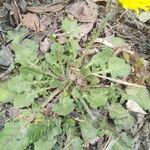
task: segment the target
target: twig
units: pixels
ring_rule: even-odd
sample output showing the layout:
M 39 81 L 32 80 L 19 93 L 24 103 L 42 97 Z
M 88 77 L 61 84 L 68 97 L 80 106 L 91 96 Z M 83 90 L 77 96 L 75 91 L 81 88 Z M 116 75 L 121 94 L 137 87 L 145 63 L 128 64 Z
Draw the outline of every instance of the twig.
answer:
M 127 82 L 122 80 L 112 78 L 100 75 L 98 74 L 92 73 L 90 74 L 101 78 L 106 79 L 113 82 L 120 84 L 127 85 L 128 86 L 132 86 L 140 88 L 145 88 L 145 86 L 140 85 L 132 83 Z
M 112 140 L 109 144 L 110 145 L 106 145 L 108 146 L 104 149 L 102 150 L 111 150 L 113 146 L 120 138 L 119 136 L 116 140 Z
M 125 10 L 120 16 L 118 20 L 117 18 L 117 22 L 121 21 L 120 20 L 123 16 L 128 10 Z
M 2 79 L 7 75 L 11 73 L 14 69 L 14 67 L 10 66 L 6 71 L 1 74 L 0 75 L 0 79 Z
M 74 139 L 66 145 L 63 149 L 64 150 L 65 150 L 76 140 Z
M 20 11 L 20 10 L 16 1 L 17 0 L 13 0 L 15 5 L 17 9 L 18 15 L 19 15 L 20 23 L 22 21 L 22 17 Z
M 116 47 L 115 50 L 116 50 L 114 54 L 115 55 L 117 55 L 122 52 L 125 52 L 131 55 L 134 55 L 135 54 L 134 51 L 129 50 L 132 48 L 128 45 L 122 45 L 124 46 Z
M 57 89 L 52 93 L 51 93 L 48 99 L 42 104 L 41 109 L 43 109 L 52 99 L 62 91 L 62 89 Z

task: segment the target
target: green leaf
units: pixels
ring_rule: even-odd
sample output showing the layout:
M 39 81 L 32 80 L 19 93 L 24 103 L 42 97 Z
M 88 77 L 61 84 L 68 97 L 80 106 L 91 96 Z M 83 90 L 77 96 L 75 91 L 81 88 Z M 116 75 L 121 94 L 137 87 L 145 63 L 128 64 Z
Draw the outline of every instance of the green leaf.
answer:
M 32 61 L 33 63 L 37 57 L 38 43 L 36 41 L 27 39 L 25 40 L 20 44 L 16 44 L 18 45 L 13 46 L 13 49 L 15 53 L 15 62 L 20 64 L 23 65 L 28 65 L 26 64 L 32 65 Z
M 119 132 L 123 130 L 124 128 L 124 130 L 128 130 L 131 129 L 134 124 L 134 119 L 124 107 L 118 103 L 115 103 L 111 105 L 108 110 L 109 110 L 109 114 L 112 119 L 114 119 L 114 122 L 116 126 L 117 131 Z
M 112 49 L 108 48 L 105 49 L 93 56 L 90 62 L 87 66 L 90 66 L 94 65 L 102 67 L 100 68 L 102 69 L 106 69 L 106 63 L 107 63 L 109 58 L 111 57 L 113 53 L 112 54 Z
M 78 99 L 81 97 L 81 94 L 77 88 L 75 88 L 73 89 L 71 95 L 72 93 L 73 98 Z
M 41 150 L 42 149 L 47 150 L 51 150 L 57 141 L 57 137 L 61 132 L 61 130 L 57 127 L 53 127 L 52 130 L 47 133 L 47 135 L 43 136 L 35 142 L 34 141 L 34 146 L 35 150 Z
M 29 126 L 30 125 L 25 123 L 27 122 L 20 121 L 18 122 L 6 122 L 5 125 L 4 129 L 1 131 L 0 132 L 0 149 L 3 150 L 15 150 L 13 149 L 20 150 L 24 150 L 28 145 L 29 144 L 27 138 L 27 131 Z
M 123 92 L 122 94 L 122 90 L 121 92 L 119 85 L 118 88 L 116 85 L 112 85 L 109 89 L 108 87 L 108 97 L 109 101 L 113 103 L 114 102 L 116 102 L 119 97 L 122 96 Z
M 133 100 L 134 101 L 142 107 L 143 109 L 148 110 L 150 111 L 150 96 L 149 91 L 145 88 L 132 87 L 128 87 L 126 90 L 127 94 L 127 98 L 130 100 Z
M 19 30 L 21 31 L 8 31 L 7 34 L 7 38 L 10 40 L 12 40 L 13 44 L 20 43 L 28 34 L 29 33 L 27 29 L 23 28 L 21 29 Z
M 127 117 L 128 114 L 125 108 L 118 103 L 116 103 L 112 104 L 109 108 L 109 113 L 110 117 L 114 119 L 118 119 Z
M 87 69 L 87 67 L 95 65 L 95 66 L 97 66 L 92 68 L 93 70 L 96 68 L 96 71 L 99 71 L 96 73 L 100 74 L 104 74 L 111 73 L 111 76 L 115 78 L 118 77 L 125 77 L 129 75 L 131 70 L 130 64 L 129 66 L 123 59 L 122 59 L 115 56 L 112 56 L 112 50 L 108 48 L 104 50 L 103 51 L 98 53 L 92 57 L 91 61 L 86 67 Z M 95 67 L 97 67 L 99 68 L 97 68 Z
M 30 144 L 35 142 L 39 140 L 41 138 L 46 135 L 46 131 L 50 130 L 49 129 L 46 125 L 48 124 L 38 123 L 36 124 L 31 124 L 27 132 L 28 141 Z
M 69 50 L 73 55 L 75 59 L 78 54 L 80 49 L 81 49 L 78 43 L 78 40 L 72 39 L 74 38 L 69 38 L 69 42 L 68 40 L 69 44 Z
M 58 52 L 63 50 L 63 46 L 60 44 L 56 42 L 55 42 L 53 43 L 52 43 L 51 47 L 50 47 L 52 55 L 53 54 L 57 54 Z
M 114 56 L 115 57 L 111 57 L 108 62 L 108 68 L 105 70 L 103 71 L 106 73 L 111 73 L 111 76 L 115 78 L 118 77 L 125 77 L 129 75 L 131 70 L 130 64 L 129 66 L 126 62 L 125 64 L 125 61 L 123 59 L 119 58 Z
M 71 145 L 71 150 L 83 150 L 82 143 L 83 143 L 81 139 L 82 138 L 77 137 L 75 137 L 71 140 L 73 141 Z
M 49 86 L 52 88 L 56 88 L 60 86 L 60 81 L 55 78 L 52 78 L 50 81 Z
M 134 123 L 134 118 L 128 113 L 127 117 L 119 119 L 115 119 L 114 122 L 116 126 L 117 131 L 119 132 L 123 130 L 130 130 L 133 126 L 135 122 Z
M 97 135 L 98 130 L 97 129 L 93 127 L 92 120 L 88 119 L 90 118 L 86 118 L 81 122 L 80 123 L 80 127 L 83 139 L 85 140 L 85 143 L 89 142 L 91 140 L 95 139 Z
M 111 150 L 134 150 L 134 143 L 133 138 L 130 137 L 125 134 L 127 133 L 122 133 L 120 136 L 120 137 L 116 143 L 112 145 L 114 146 L 111 147 Z M 114 141 L 116 139 L 115 137 Z
M 95 86 L 99 84 L 100 80 L 98 77 L 94 76 L 89 76 L 88 75 L 87 80 L 90 84 L 92 86 L 94 86 L 95 84 Z
M 34 81 L 38 80 L 36 81 L 41 81 L 43 77 L 43 76 L 47 76 L 43 73 L 46 73 L 44 71 L 39 68 L 41 67 L 37 68 L 36 68 L 28 66 L 24 65 L 26 66 L 21 66 L 19 69 L 20 73 L 20 77 L 21 75 L 22 77 L 25 81 L 24 83 L 27 83 L 27 81 L 29 85 L 30 83 L 28 82 L 33 82 L 34 79 Z
M 4 103 L 9 102 L 13 101 L 12 100 L 12 96 L 11 98 L 12 94 L 9 90 L 4 87 L 0 87 L 0 102 Z
M 34 143 L 34 149 L 37 150 L 43 150 L 41 149 L 47 150 L 51 150 L 52 146 L 51 148 L 51 142 L 54 142 L 52 141 L 47 140 L 49 139 L 42 137 L 44 138 L 39 139 L 38 141 Z
M 62 25 L 61 29 L 65 32 L 69 34 L 69 36 L 74 37 L 76 37 L 77 38 L 79 34 L 80 30 L 80 29 L 77 23 L 77 20 L 72 20 L 68 18 L 66 18 L 62 21 Z
M 91 107 L 95 108 L 96 109 L 98 108 L 96 107 L 104 106 L 107 102 L 108 98 L 107 95 L 108 91 L 106 89 L 102 88 L 98 89 L 100 90 L 94 90 L 96 91 L 93 90 L 91 91 L 89 97 L 88 95 L 87 100 Z
M 35 92 L 31 93 L 24 93 L 16 95 L 16 96 L 13 102 L 14 106 L 14 107 L 19 108 L 27 107 L 34 103 L 34 99 L 38 97 L 37 93 L 33 93 Z
M 31 85 L 30 84 L 26 84 L 23 77 L 20 75 L 18 76 L 16 76 L 12 78 L 7 82 L 7 86 L 9 90 L 9 91 L 19 93 L 26 92 L 30 92 L 31 90 Z
M 80 136 L 76 127 L 75 121 L 72 119 L 68 119 L 66 120 L 65 121 L 65 129 L 67 137 L 66 141 L 65 142 L 65 149 L 68 150 L 80 150 L 84 149 L 82 147 L 83 142 L 79 136 Z
M 83 150 L 83 146 L 82 145 L 83 141 L 81 140 L 82 139 L 76 136 L 72 136 L 74 137 L 70 137 L 70 141 L 71 140 L 69 144 L 68 142 L 68 146 L 67 144 L 65 149 L 68 150 Z
M 55 55 L 51 53 L 46 53 L 45 55 L 45 59 L 49 64 L 53 65 L 57 65 L 57 60 L 58 62 L 56 55 Z
M 40 74 L 41 76 L 43 73 L 40 69 L 36 68 L 34 68 L 27 66 L 21 66 L 19 69 L 20 72 L 26 74 L 26 75 L 29 74 L 36 76 Z
M 56 117 L 51 117 L 49 121 L 50 122 L 46 122 L 46 120 L 43 124 L 35 125 L 28 131 L 28 134 L 31 140 L 30 140 L 32 143 L 33 137 L 34 139 L 34 146 L 35 150 L 40 150 L 42 149 L 47 150 L 51 150 L 54 146 L 58 140 L 57 139 L 58 135 L 60 135 L 62 131 L 60 125 L 61 127 L 61 119 Z M 32 133 L 31 135 L 31 131 L 32 129 Z M 35 139 L 34 137 L 35 137 L 36 137 Z
M 52 110 L 53 111 L 58 114 L 61 115 L 65 116 L 66 115 L 70 113 L 72 111 L 73 111 L 74 108 L 73 99 L 69 98 L 71 97 L 66 97 L 64 98 L 59 100 L 59 102 L 55 104 Z
M 86 77 L 90 75 L 90 69 L 88 68 L 82 68 L 81 67 L 80 72 L 81 75 Z

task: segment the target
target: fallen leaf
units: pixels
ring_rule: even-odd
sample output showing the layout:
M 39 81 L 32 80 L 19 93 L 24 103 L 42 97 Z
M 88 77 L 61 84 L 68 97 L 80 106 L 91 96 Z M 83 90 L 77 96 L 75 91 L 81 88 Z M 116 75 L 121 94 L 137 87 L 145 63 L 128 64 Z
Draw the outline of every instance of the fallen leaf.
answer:
M 150 97 L 148 89 L 144 88 L 132 87 L 127 87 L 126 90 L 127 94 L 127 98 L 134 101 L 140 105 L 141 108 L 142 106 L 142 109 L 147 110 L 149 110 L 150 112 Z
M 145 114 L 143 115 L 148 114 L 139 106 L 140 105 L 135 102 L 136 101 L 131 100 L 127 100 L 129 101 L 126 103 L 126 108 L 131 111 L 143 114 Z
M 66 40 L 66 38 L 64 34 L 61 34 L 59 35 L 57 40 L 59 44 L 64 44 Z
M 114 48 L 114 46 L 108 41 L 103 38 L 97 38 L 95 41 L 95 43 L 100 43 L 105 45 L 111 48 Z
M 100 139 L 100 137 L 96 136 L 98 137 L 96 137 L 88 142 L 91 143 L 89 144 L 93 145 L 99 141 Z
M 150 20 L 150 12 L 142 12 L 139 16 L 138 14 L 138 18 L 141 22 L 145 22 L 144 23 Z
M 72 4 L 68 7 L 67 12 L 76 18 L 78 21 L 83 22 L 93 22 L 93 24 L 96 20 L 98 15 L 97 7 L 96 6 L 98 6 L 94 3 L 91 4 L 94 4 L 90 6 L 95 6 L 96 7 L 90 7 L 88 4 L 87 6 L 86 2 L 80 2 Z
M 23 26 L 25 26 L 30 29 L 38 32 L 43 31 L 44 31 L 46 27 L 44 26 L 39 18 L 36 14 L 28 13 L 24 15 L 22 15 L 22 19 L 21 22 Z
M 44 116 L 46 116 L 47 117 L 52 115 L 53 114 L 52 110 L 51 110 L 53 105 L 51 104 L 53 103 L 48 103 L 46 107 L 47 108 L 44 108 L 43 112 Z
M 93 23 L 84 23 L 79 26 L 80 30 L 80 32 L 78 36 L 80 36 L 76 38 L 80 39 L 86 35 L 91 31 L 93 27 Z
M 84 51 L 82 52 L 84 56 L 92 56 L 100 51 L 96 48 L 94 48 L 88 51 Z
M 43 42 L 40 43 L 40 48 L 41 52 L 45 54 L 49 49 L 49 48 L 51 44 L 50 40 L 46 37 Z
M 146 75 L 146 71 L 148 67 L 149 69 L 148 65 L 148 61 L 147 63 L 138 53 L 134 52 L 134 54 L 131 54 L 127 56 L 128 55 L 123 54 L 124 57 L 128 57 L 128 58 L 125 59 L 129 62 L 127 63 L 130 63 L 132 67 L 132 73 L 129 79 L 128 78 L 128 82 L 136 83 L 137 84 L 144 85 L 145 83 Z
M 51 5 L 39 6 L 27 7 L 26 10 L 31 12 L 40 13 L 53 12 L 57 12 L 63 9 L 64 7 L 64 5 L 62 4 L 57 4 L 55 5 Z
M 77 81 L 77 83 L 80 87 L 84 87 L 87 86 L 87 80 L 83 77 L 78 77 L 76 83 Z
M 20 112 L 21 114 L 21 110 L 18 108 L 10 107 L 9 111 L 8 109 L 7 112 L 8 116 L 9 114 L 10 119 L 15 119 L 15 116 L 16 118 L 19 114 Z
M 13 55 L 9 47 L 7 46 L 3 46 L 2 44 L 2 49 L 0 51 L 0 65 L 6 66 L 10 66 L 13 62 Z

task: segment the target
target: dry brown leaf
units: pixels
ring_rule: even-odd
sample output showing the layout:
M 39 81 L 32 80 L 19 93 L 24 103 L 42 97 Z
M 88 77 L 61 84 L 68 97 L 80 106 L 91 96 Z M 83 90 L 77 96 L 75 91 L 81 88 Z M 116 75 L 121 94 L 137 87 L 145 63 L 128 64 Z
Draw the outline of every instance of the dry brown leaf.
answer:
M 76 81 L 77 83 L 80 87 L 84 87 L 87 86 L 87 79 L 86 81 L 85 77 L 78 77 Z
M 96 48 L 93 48 L 93 49 L 86 51 L 86 50 L 82 52 L 84 56 L 92 56 L 100 51 Z
M 95 3 L 91 3 L 94 4 L 90 6 L 85 3 L 87 2 L 80 2 L 72 4 L 68 7 L 67 12 L 76 18 L 78 21 L 83 22 L 95 22 L 97 18 L 98 14 L 98 11 Z
M 78 39 L 80 39 L 86 35 L 91 31 L 93 27 L 93 23 L 84 23 L 80 25 L 80 31 Z
M 10 107 L 11 108 L 7 110 L 7 113 L 11 119 L 15 119 L 21 112 L 22 111 L 18 108 Z
M 40 48 L 41 52 L 45 54 L 49 49 L 49 48 L 51 44 L 50 40 L 46 37 L 43 42 L 40 43 Z
M 126 104 L 127 109 L 134 112 L 140 113 L 145 115 L 146 114 L 147 114 L 136 102 L 132 100 L 128 100 L 128 102 Z
M 57 40 L 59 44 L 64 44 L 66 40 L 66 38 L 64 34 L 60 34 L 62 35 L 59 35 Z
M 96 137 L 88 142 L 91 143 L 89 144 L 93 145 L 99 141 L 100 139 L 100 137 L 96 136 L 98 137 Z
M 48 103 L 46 107 L 45 109 L 44 107 L 43 113 L 46 117 L 51 116 L 53 114 L 52 109 L 53 106 L 52 103 Z
M 64 5 L 62 4 L 58 4 L 54 5 L 50 5 L 38 6 L 28 7 L 25 9 L 31 12 L 40 13 L 53 12 L 57 12 L 63 9 L 64 7 Z
M 25 26 L 30 29 L 38 32 L 43 31 L 44 31 L 46 27 L 43 25 L 39 18 L 36 14 L 28 13 L 24 15 L 22 15 L 22 19 L 21 22 L 23 26 Z
M 129 53 L 128 52 L 128 56 L 124 51 L 123 55 L 124 59 L 129 63 L 131 64 L 132 68 L 132 75 L 131 73 L 129 80 L 128 78 L 128 82 L 137 83 L 135 84 L 145 85 L 146 73 L 147 68 L 149 68 L 149 65 L 148 67 L 146 63 L 145 65 L 145 62 L 143 58 L 141 57 L 140 56 L 138 53 L 134 52 L 133 54 Z

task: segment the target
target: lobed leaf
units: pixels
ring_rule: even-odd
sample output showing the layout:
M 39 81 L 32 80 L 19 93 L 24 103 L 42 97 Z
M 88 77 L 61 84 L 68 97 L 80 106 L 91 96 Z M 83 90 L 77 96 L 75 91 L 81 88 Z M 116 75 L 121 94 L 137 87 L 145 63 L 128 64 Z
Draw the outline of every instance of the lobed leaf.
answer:
M 107 73 L 111 73 L 111 76 L 115 78 L 118 77 L 127 77 L 130 73 L 131 69 L 130 65 L 129 65 L 126 63 L 125 62 L 123 59 L 119 58 L 114 56 L 115 57 L 111 57 L 108 61 L 108 68 L 106 70 Z M 105 73 L 105 70 L 104 71 Z
M 127 94 L 127 98 L 130 100 L 133 100 L 134 101 L 142 107 L 143 109 L 148 110 L 150 111 L 150 96 L 149 91 L 145 88 L 130 87 L 129 86 L 126 90 Z
M 53 111 L 58 114 L 61 115 L 65 116 L 66 115 L 70 113 L 72 110 L 73 112 L 74 107 L 75 107 L 73 103 L 73 99 L 69 98 L 71 97 L 66 97 L 64 98 L 59 100 L 59 102 L 55 104 L 52 110 Z
M 74 37 L 76 37 L 76 39 L 79 35 L 80 30 L 78 24 L 77 25 L 77 20 L 72 20 L 68 18 L 66 18 L 62 21 L 62 25 L 61 28 L 64 32 L 69 34 L 69 36 Z
M 25 93 L 17 94 L 14 99 L 13 101 L 14 107 L 19 108 L 27 107 L 34 103 L 34 99 L 38 97 L 37 93 L 33 93 L 35 92 L 31 93 Z

